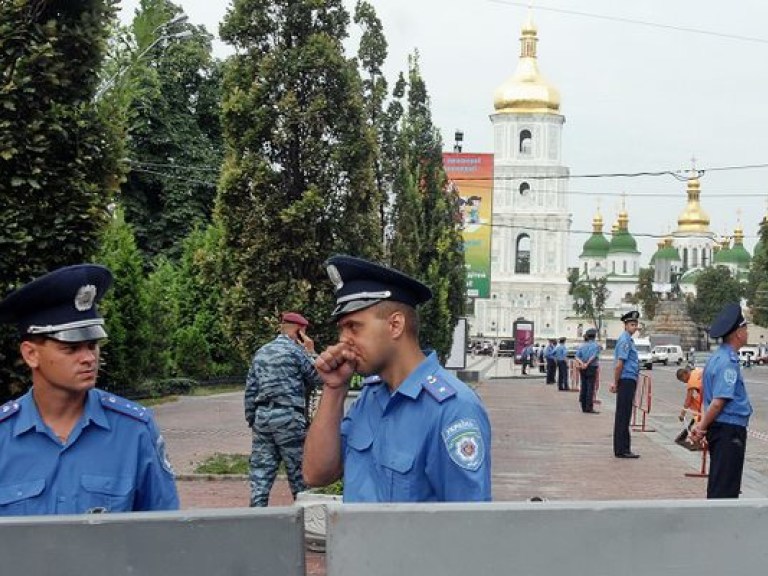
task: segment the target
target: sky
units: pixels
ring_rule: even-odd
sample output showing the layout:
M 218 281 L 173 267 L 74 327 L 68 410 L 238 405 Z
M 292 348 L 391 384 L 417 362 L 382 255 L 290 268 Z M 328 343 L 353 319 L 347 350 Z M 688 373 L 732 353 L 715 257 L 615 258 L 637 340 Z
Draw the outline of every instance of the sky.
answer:
M 764 24 L 768 19 L 768 1 L 744 0 L 726 5 L 710 0 L 642 0 L 630 3 L 605 0 L 553 0 L 533 3 L 532 14 L 539 34 L 538 55 L 541 74 L 561 92 L 561 112 L 566 119 L 563 135 L 563 161 L 573 175 L 628 173 L 690 169 L 692 157 L 705 173 L 701 179 L 701 202 L 716 235 L 731 235 L 739 220 L 745 232 L 745 246 L 751 251 L 758 234 L 758 223 L 768 211 L 768 168 L 708 171 L 712 168 L 768 164 L 768 117 L 766 113 L 768 37 Z M 514 73 L 519 53 L 520 29 L 527 17 L 527 3 L 504 0 L 370 0 L 382 21 L 390 50 L 385 72 L 392 84 L 398 72 L 407 68 L 407 56 L 418 48 L 422 73 L 430 93 L 434 123 L 442 132 L 446 151 L 452 148 L 455 129 L 464 130 L 464 152 L 493 152 L 490 119 L 494 90 Z M 656 249 L 657 238 L 675 229 L 686 204 L 686 184 L 668 175 L 653 177 L 571 179 L 569 203 L 573 226 L 569 241 L 569 265 L 575 265 L 599 202 L 608 233 L 625 197 L 630 232 L 636 236 L 644 265 Z M 202 24 L 214 35 L 230 4 L 221 0 L 176 0 L 194 24 Z M 123 0 L 123 18 L 128 20 L 139 1 Z M 229 46 L 217 41 L 214 52 L 222 59 L 233 52 Z M 355 53 L 358 34 L 351 24 L 348 51 Z M 351 12 L 355 0 L 343 0 Z M 655 26 L 635 24 L 626 20 L 659 24 Z

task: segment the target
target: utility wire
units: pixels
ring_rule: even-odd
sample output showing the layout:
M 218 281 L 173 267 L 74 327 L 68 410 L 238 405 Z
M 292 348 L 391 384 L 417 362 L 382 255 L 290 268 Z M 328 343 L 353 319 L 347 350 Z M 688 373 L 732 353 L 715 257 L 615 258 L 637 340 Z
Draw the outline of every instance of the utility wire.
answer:
M 696 28 L 692 27 L 666 24 L 624 17 L 615 16 L 558 8 L 537 5 L 534 10 L 558 13 L 582 17 L 623 23 L 688 33 L 763 44 L 768 44 L 768 39 Z M 511 6 L 530 8 L 530 2 L 518 2 L 510 0 L 487 0 L 488 2 Z
M 133 166 L 153 168 L 170 168 L 179 170 L 202 171 L 216 173 L 221 171 L 217 168 L 198 166 L 192 166 L 173 164 L 158 163 L 146 161 L 130 160 L 129 158 L 128 163 Z
M 151 174 L 173 179 L 179 180 L 184 182 L 202 185 L 215 188 L 217 184 L 200 180 L 188 178 L 172 175 L 166 173 L 150 170 L 138 168 L 134 168 L 133 171 L 135 172 Z

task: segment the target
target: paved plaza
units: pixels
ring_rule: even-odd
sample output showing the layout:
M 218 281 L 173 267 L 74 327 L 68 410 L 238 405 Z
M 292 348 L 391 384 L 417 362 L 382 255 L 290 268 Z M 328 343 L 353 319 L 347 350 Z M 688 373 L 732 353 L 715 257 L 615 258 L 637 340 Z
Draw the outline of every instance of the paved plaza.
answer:
M 701 453 L 688 451 L 672 442 L 681 426 L 677 419 L 683 397 L 683 385 L 674 379 L 675 367 L 657 367 L 648 373 L 653 377 L 652 409 L 647 425 L 653 432 L 633 432 L 631 448 L 642 456 L 637 461 L 613 458 L 612 441 L 614 398 L 605 388 L 599 392 L 601 414 L 582 414 L 576 392 L 559 392 L 556 386 L 544 384 L 544 378 L 538 374 L 500 378 L 484 377 L 477 388 L 488 409 L 493 428 L 493 498 L 499 501 L 518 501 L 539 497 L 554 501 L 693 499 L 704 499 L 706 491 L 706 479 L 685 476 L 697 472 L 701 464 Z M 167 443 L 170 457 L 179 477 L 178 484 L 183 509 L 239 507 L 248 506 L 248 484 L 244 478 L 224 479 L 193 475 L 196 465 L 215 453 L 246 454 L 250 453 L 250 432 L 243 418 L 242 393 L 236 392 L 204 397 L 182 397 L 176 402 L 160 405 L 154 409 Z M 744 372 L 755 409 L 743 486 L 743 498 L 768 497 L 768 435 L 761 430 L 768 430 L 768 366 Z M 273 489 L 269 505 L 291 505 L 291 497 L 286 481 L 279 478 Z M 325 574 L 322 555 L 307 553 L 307 574 Z M 496 372 L 506 375 L 514 369 L 512 365 L 484 371 L 485 376 Z M 603 361 L 602 370 L 611 370 L 611 362 Z M 487 364 L 491 359 L 479 359 Z

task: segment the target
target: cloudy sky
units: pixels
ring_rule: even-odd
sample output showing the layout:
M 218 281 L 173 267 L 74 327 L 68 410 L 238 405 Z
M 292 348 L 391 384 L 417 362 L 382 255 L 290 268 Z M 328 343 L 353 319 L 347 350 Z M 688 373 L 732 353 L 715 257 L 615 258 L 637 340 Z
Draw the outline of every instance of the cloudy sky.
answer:
M 560 90 L 565 118 L 563 160 L 574 175 L 689 169 L 692 156 L 700 169 L 768 164 L 768 68 L 765 63 L 768 52 L 768 3 L 761 0 L 741 0 L 728 5 L 710 0 L 642 0 L 630 3 L 605 0 L 549 0 L 534 3 L 533 16 L 539 31 L 538 61 L 543 75 Z M 527 3 L 500 0 L 371 0 L 382 20 L 390 47 L 387 73 L 392 81 L 406 65 L 409 52 L 420 50 L 422 71 L 430 92 L 435 124 L 441 129 L 447 150 L 452 145 L 455 128 L 465 132 L 464 152 L 493 152 L 489 116 L 493 111 L 493 90 L 514 72 L 519 52 L 519 31 L 526 18 Z M 614 221 L 624 193 L 632 231 L 636 236 L 646 264 L 656 247 L 657 237 L 673 229 L 685 205 L 685 183 L 666 177 L 571 179 L 569 204 L 573 217 L 570 254 L 573 266 L 590 229 L 599 198 L 607 230 Z M 703 209 L 710 215 L 712 230 L 718 234 L 731 234 L 740 216 L 750 251 L 757 238 L 757 224 L 768 210 L 768 167 L 706 172 L 701 181 Z M 230 3 L 219 0 L 176 0 L 195 24 L 204 24 L 214 35 Z M 123 18 L 129 18 L 138 0 L 123 0 Z M 215 53 L 222 58 L 231 52 L 230 47 L 218 42 Z M 355 32 L 351 29 L 350 50 L 355 50 Z M 351 11 L 355 0 L 344 0 Z

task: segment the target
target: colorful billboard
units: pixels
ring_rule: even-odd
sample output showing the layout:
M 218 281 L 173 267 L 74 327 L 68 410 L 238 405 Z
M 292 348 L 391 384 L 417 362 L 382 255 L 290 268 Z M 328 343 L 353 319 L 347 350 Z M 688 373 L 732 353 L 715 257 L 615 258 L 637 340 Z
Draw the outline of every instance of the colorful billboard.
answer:
M 493 179 L 493 154 L 443 153 L 443 160 L 449 186 L 453 187 L 459 197 L 467 273 L 467 297 L 472 298 L 490 298 L 491 264 L 491 230 Z

